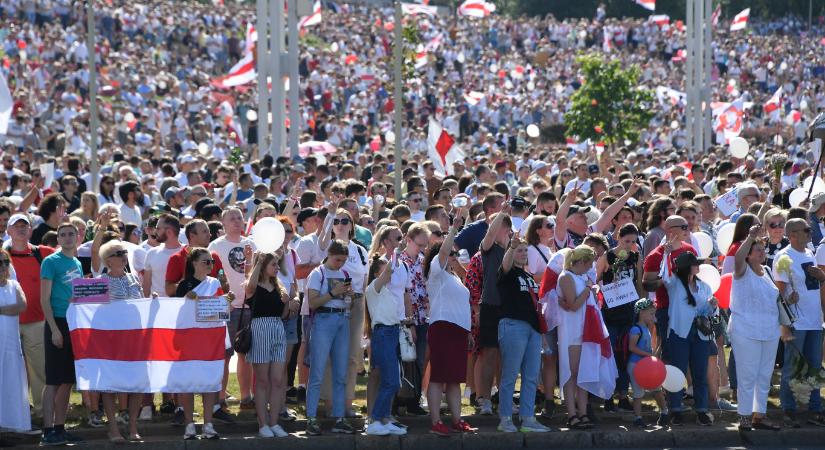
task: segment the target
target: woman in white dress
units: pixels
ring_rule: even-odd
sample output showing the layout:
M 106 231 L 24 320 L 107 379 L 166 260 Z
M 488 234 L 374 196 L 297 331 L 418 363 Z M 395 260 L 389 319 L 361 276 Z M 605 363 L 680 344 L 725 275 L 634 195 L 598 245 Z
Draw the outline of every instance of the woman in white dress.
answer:
M 10 256 L 6 250 L 0 250 L 0 382 L 2 397 L 0 404 L 0 428 L 21 431 L 31 429 L 31 424 L 26 373 L 19 332 L 18 316 L 26 309 L 26 299 L 21 287 L 15 280 L 9 279 L 10 269 Z

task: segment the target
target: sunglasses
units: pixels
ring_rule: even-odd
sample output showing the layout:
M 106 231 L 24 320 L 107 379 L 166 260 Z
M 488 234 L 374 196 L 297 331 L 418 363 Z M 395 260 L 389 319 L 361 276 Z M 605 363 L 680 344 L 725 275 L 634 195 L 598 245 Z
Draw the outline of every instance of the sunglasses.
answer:
M 810 227 L 806 227 L 798 230 L 794 230 L 794 232 L 803 232 L 807 234 L 809 234 L 811 233 L 811 229 Z
M 687 231 L 689 227 L 687 224 L 685 224 L 683 225 L 672 226 L 669 228 L 679 228 L 683 230 L 683 231 Z
M 216 262 L 212 259 L 204 259 L 206 260 L 201 260 L 201 264 L 202 263 L 206 265 L 212 265 Z
M 785 224 L 781 222 L 776 222 L 778 223 L 769 223 L 768 226 L 769 228 L 774 229 L 784 228 Z
M 111 257 L 122 257 L 127 256 L 128 252 L 125 250 L 119 250 L 108 256 Z
M 444 237 L 447 234 L 439 230 L 436 231 L 433 231 L 432 234 L 440 238 Z
M 449 254 L 450 257 L 456 257 L 460 254 L 456 251 L 451 251 Z
M 375 223 L 375 221 L 370 219 L 365 222 L 368 225 L 374 225 Z
M 414 199 L 410 199 L 409 202 L 416 203 L 418 203 L 422 201 L 422 199 L 421 198 L 418 198 Z
M 333 225 L 346 225 L 350 224 L 350 219 L 346 218 L 342 218 L 344 219 L 334 219 L 333 221 Z

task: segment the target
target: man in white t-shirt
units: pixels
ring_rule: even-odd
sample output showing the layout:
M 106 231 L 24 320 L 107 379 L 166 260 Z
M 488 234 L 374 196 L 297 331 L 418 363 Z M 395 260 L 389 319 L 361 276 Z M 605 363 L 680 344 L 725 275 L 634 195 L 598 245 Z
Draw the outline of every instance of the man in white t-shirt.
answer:
M 251 239 L 246 238 L 242 235 L 245 228 L 243 213 L 238 208 L 230 207 L 223 211 L 222 219 L 225 235 L 215 240 L 209 245 L 208 250 L 217 253 L 221 261 L 229 285 L 230 291 L 234 293 L 236 298 L 232 303 L 232 310 L 230 314 L 229 331 L 229 336 L 235 336 L 244 306 L 245 294 L 244 284 L 247 273 L 247 269 L 251 269 L 251 260 L 248 260 L 246 255 L 250 255 L 257 249 Z M 244 405 L 252 402 L 252 369 L 250 364 L 246 362 L 243 355 L 238 355 L 238 380 L 241 392 L 241 401 Z M 248 246 L 252 252 L 245 251 Z
M 144 295 L 148 296 L 154 293 L 165 294 L 165 283 L 166 271 L 169 259 L 173 254 L 180 250 L 181 246 L 178 237 L 180 230 L 180 223 L 178 219 L 170 214 L 163 214 L 158 219 L 155 233 L 157 242 L 161 244 L 152 248 L 146 253 L 143 277 L 143 285 Z
M 794 358 L 800 350 L 808 363 L 817 368 L 822 364 L 823 314 L 820 296 L 821 283 L 825 280 L 825 272 L 816 265 L 825 266 L 825 251 L 818 251 L 814 259 L 814 254 L 807 246 L 810 241 L 811 227 L 804 219 L 790 219 L 785 226 L 785 235 L 790 239 L 790 245 L 779 251 L 775 257 L 772 272 L 774 280 L 782 295 L 791 301 L 798 300 L 795 306 L 797 317 L 792 329 L 782 326 L 782 335 L 785 342 L 784 363 L 781 379 L 780 396 L 781 407 L 785 412 L 785 424 L 799 427 L 794 417 L 797 408 L 796 401 L 789 385 L 794 369 Z M 812 391 L 808 409 L 816 414 L 808 420 L 821 426 L 825 426 L 825 418 L 822 414 L 822 408 L 819 389 Z M 789 256 L 791 261 L 790 269 L 786 271 L 779 269 L 787 259 L 782 256 Z

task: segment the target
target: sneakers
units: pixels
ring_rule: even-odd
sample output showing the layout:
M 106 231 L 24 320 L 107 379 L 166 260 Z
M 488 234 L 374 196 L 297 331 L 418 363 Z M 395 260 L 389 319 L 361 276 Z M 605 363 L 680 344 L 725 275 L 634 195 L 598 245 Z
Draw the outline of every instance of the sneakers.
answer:
M 65 438 L 62 434 L 52 430 L 42 435 L 40 442 L 40 446 L 54 446 L 65 445 L 67 442 Z
M 697 424 L 703 426 L 710 426 L 713 424 L 713 420 L 711 416 L 706 412 L 697 412 L 697 416 L 696 421 Z
M 274 434 L 270 428 L 270 427 L 265 425 L 261 427 L 260 426 L 258 435 L 262 438 L 274 438 Z
M 666 413 L 660 413 L 657 422 L 657 426 L 664 427 L 669 425 L 670 423 L 670 415 Z
M 736 411 L 738 410 L 737 405 L 733 404 L 727 400 L 722 398 L 720 398 L 717 402 L 718 409 L 722 411 L 733 412 L 731 411 Z
M 322 434 L 321 428 L 317 418 L 311 417 L 307 417 L 307 423 L 305 433 L 309 436 L 318 436 Z
M 624 397 L 619 400 L 617 407 L 618 411 L 625 412 L 633 412 L 633 408 L 632 404 L 628 398 Z
M 490 399 L 482 398 L 480 401 L 480 414 L 486 416 L 492 416 L 493 412 L 492 403 Z
M 202 430 L 202 438 L 213 440 L 221 438 L 215 430 L 212 423 L 204 423 Z
M 297 420 L 297 416 L 294 411 L 284 408 L 279 415 L 279 419 L 284 422 L 293 422 Z
M 354 419 L 359 419 L 363 417 L 359 412 L 352 408 L 347 408 L 345 411 L 345 418 Z
M 355 434 L 355 429 L 348 420 L 344 418 L 339 418 L 335 423 L 331 431 L 332 433 L 345 434 Z
M 89 416 L 88 421 L 88 425 L 93 428 L 100 428 L 104 427 L 104 423 L 102 419 L 102 413 L 99 411 L 92 411 Z
M 68 443 L 76 443 L 83 442 L 83 438 L 68 432 L 64 429 L 62 431 L 58 432 L 64 440 Z
M 432 425 L 429 433 L 434 434 L 441 436 L 448 437 L 451 433 L 450 428 L 439 420 L 436 424 Z
M 429 415 L 429 412 L 422 408 L 419 404 L 415 403 L 407 407 L 406 412 L 408 415 L 419 416 L 424 416 Z
M 648 426 L 641 417 L 636 417 L 633 422 L 633 425 L 638 428 L 647 428 Z
M 255 410 L 255 403 L 253 399 L 249 398 L 248 399 L 242 400 L 239 405 L 240 410 Z
M 452 431 L 456 433 L 471 433 L 476 432 L 479 430 L 471 426 L 464 420 L 460 420 L 452 424 Z
M 542 433 L 551 431 L 551 429 L 543 425 L 536 420 L 535 417 L 526 417 L 522 419 L 521 424 L 519 431 L 523 433 L 536 432 Z
M 196 439 L 197 435 L 196 427 L 195 427 L 194 423 L 191 423 L 186 425 L 184 435 L 184 440 L 192 440 Z
M 220 408 L 214 411 L 212 415 L 214 419 L 227 424 L 235 424 L 235 419 L 223 409 Z
M 672 412 L 671 415 L 671 424 L 677 426 L 681 426 L 684 424 L 684 420 L 681 412 Z
M 407 431 L 406 427 L 401 427 L 397 426 L 394 422 L 390 422 L 384 425 L 384 427 L 388 430 L 390 435 L 406 435 Z
M 269 427 L 273 435 L 278 438 L 288 437 L 289 435 L 281 426 L 277 424 L 270 427 Z
M 174 412 L 174 416 L 171 422 L 173 426 L 183 426 L 185 421 L 184 412 L 182 407 L 178 407 Z
M 507 433 L 515 433 L 519 431 L 513 423 L 512 418 L 506 417 L 508 418 L 502 418 L 498 426 L 497 427 L 497 431 Z
M 162 414 L 172 414 L 176 411 L 176 407 L 174 403 L 171 401 L 167 401 L 163 403 L 162 403 L 160 407 L 159 412 Z
M 739 431 L 751 431 L 753 427 L 752 424 L 752 420 L 751 416 L 744 416 L 744 415 L 739 417 L 739 423 L 738 427 Z
M 375 420 L 367 426 L 366 431 L 366 435 L 379 436 L 386 436 L 390 434 L 390 433 L 386 426 L 379 420 Z
M 293 386 L 286 391 L 285 398 L 285 403 L 288 404 L 296 404 L 298 403 L 297 398 L 297 389 Z
M 139 421 L 151 421 L 153 416 L 153 408 L 154 407 L 146 405 L 148 406 L 143 406 L 140 411 L 138 418 Z

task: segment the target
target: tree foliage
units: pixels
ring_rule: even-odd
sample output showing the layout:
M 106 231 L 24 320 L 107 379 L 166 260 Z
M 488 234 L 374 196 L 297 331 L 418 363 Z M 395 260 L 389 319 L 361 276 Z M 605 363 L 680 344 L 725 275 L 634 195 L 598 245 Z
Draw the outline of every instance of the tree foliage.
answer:
M 578 57 L 577 61 L 580 65 L 584 80 L 582 86 L 572 95 L 572 107 L 565 115 L 568 136 L 576 136 L 581 141 L 589 139 L 593 142 L 604 142 L 610 146 L 629 140 L 633 142 L 637 141 L 640 130 L 646 128 L 653 115 L 650 108 L 653 100 L 653 94 L 647 89 L 639 87 L 639 68 L 634 66 L 624 70 L 618 60 L 605 61 L 600 55 L 591 54 Z

